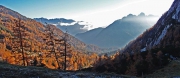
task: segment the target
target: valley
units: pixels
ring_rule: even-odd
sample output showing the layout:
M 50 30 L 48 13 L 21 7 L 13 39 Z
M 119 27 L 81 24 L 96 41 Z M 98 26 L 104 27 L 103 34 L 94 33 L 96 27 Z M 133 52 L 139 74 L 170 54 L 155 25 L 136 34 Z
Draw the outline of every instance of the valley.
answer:
M 150 19 L 158 17 L 154 15 L 147 15 L 142 12 L 137 15 L 129 14 L 112 22 L 112 23 L 105 27 L 101 27 L 90 30 L 88 29 L 92 26 L 90 23 L 83 21 L 77 21 L 72 19 L 60 18 L 54 18 L 50 19 L 46 18 L 30 18 L 23 15 L 5 6 L 0 5 L 0 77 L 4 78 L 50 78 L 48 77 L 55 78 L 120 78 L 153 77 L 165 77 L 169 78 L 174 77 L 179 77 L 180 57 L 180 0 L 174 0 L 174 1 L 168 11 L 167 11 L 160 17 L 158 21 L 153 21 Z

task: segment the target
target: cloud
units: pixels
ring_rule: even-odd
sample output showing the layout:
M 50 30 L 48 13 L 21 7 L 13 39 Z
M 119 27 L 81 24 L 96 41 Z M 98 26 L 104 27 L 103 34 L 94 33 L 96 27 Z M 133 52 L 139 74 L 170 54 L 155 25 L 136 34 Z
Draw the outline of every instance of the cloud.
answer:
M 60 22 L 58 23 L 62 26 L 67 26 L 74 25 L 78 22 L 66 23 Z
M 89 13 L 85 13 L 77 16 L 78 17 L 72 18 L 76 20 L 81 20 L 86 21 L 93 25 L 92 29 L 93 28 L 95 28 L 107 26 L 113 22 L 114 21 L 118 19 L 121 19 L 122 17 L 127 15 L 131 13 L 137 15 L 142 12 L 143 12 L 147 15 L 148 14 L 158 15 L 159 17 L 166 11 L 167 11 L 171 4 L 172 0 L 165 0 L 167 1 L 163 0 L 140 0 L 136 1 L 128 0 L 127 2 L 122 5 L 123 4 L 119 5 L 115 5 L 114 7 L 108 8 L 102 8 L 102 10 L 97 11 L 93 11 Z M 162 6 L 159 6 L 160 5 Z

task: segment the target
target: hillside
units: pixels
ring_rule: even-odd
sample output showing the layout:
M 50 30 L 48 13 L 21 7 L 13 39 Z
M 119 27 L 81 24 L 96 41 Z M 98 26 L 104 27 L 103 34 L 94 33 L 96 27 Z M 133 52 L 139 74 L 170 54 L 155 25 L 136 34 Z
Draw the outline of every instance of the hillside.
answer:
M 66 31 L 71 35 L 72 35 L 70 39 L 72 40 L 71 42 L 74 47 L 79 50 L 86 52 L 95 52 L 99 54 L 108 52 L 113 51 L 118 49 L 116 48 L 101 48 L 98 46 L 92 44 L 84 43 L 84 38 L 82 41 L 80 38 L 74 37 L 73 36 L 77 35 L 75 34 L 83 33 L 87 31 L 88 31 L 85 27 L 89 26 L 83 23 L 85 22 L 81 21 L 76 21 L 71 19 L 59 18 L 52 19 L 42 18 L 35 18 L 33 19 L 45 25 L 45 23 L 53 24 L 54 25 L 58 28 L 64 32 L 66 32 Z M 90 38 L 94 38 L 93 35 L 92 33 L 90 33 L 92 37 L 90 37 Z M 87 40 L 89 40 L 89 38 L 88 36 L 90 35 L 87 34 Z M 96 36 L 96 33 L 93 33 L 95 34 L 94 36 Z M 79 45 L 81 46 L 78 46 Z
M 100 47 L 107 48 L 113 48 L 111 47 L 121 48 L 126 45 L 129 41 L 134 39 L 144 31 L 152 26 L 156 22 L 151 18 L 156 18 L 156 16 L 150 15 L 148 15 L 148 16 L 143 13 L 141 13 L 137 16 L 132 14 L 130 14 L 126 16 L 121 19 L 115 21 L 111 24 L 105 28 L 101 29 L 102 28 L 93 29 L 95 30 L 88 31 L 84 33 L 77 34 L 76 37 L 84 42 L 88 44 L 92 44 L 96 45 Z
M 88 44 L 93 44 L 91 42 L 97 37 L 97 33 L 98 34 L 105 28 L 96 28 L 94 29 L 93 29 L 89 31 L 82 33 L 76 34 L 75 37 L 76 37 L 82 41 Z
M 176 56 L 176 55 L 172 53 L 176 52 L 174 53 L 178 53 L 179 52 L 178 47 L 179 49 L 179 36 L 180 32 L 179 31 L 180 29 L 179 24 L 180 26 L 179 19 L 179 12 L 178 10 L 180 9 L 178 4 L 179 2 L 179 0 L 175 0 L 170 9 L 168 10 L 170 11 L 165 12 L 162 16 L 157 22 L 154 26 L 147 30 L 141 35 L 137 37 L 134 41 L 130 42 L 129 45 L 126 46 L 124 50 L 124 52 L 134 52 L 135 50 L 139 52 L 144 52 L 141 50 L 145 49 L 144 51 L 150 50 L 151 49 L 155 49 L 159 48 L 160 49 L 168 47 L 172 47 L 169 49 L 172 49 L 170 53 L 171 53 L 174 55 L 172 56 Z M 174 49 L 172 48 L 176 48 L 177 50 Z
M 180 61 L 178 60 L 174 61 L 173 61 L 169 64 L 163 68 L 158 70 L 151 74 L 144 76 L 147 77 L 160 77 L 163 78 L 161 77 L 165 78 L 164 77 L 168 78 L 173 77 L 179 77 L 180 75 L 180 70 L 179 72 L 180 68 Z
M 120 51 L 119 51 L 115 54 L 109 57 L 106 56 L 108 55 L 103 55 L 100 57 L 101 59 L 96 65 L 95 71 L 103 72 L 106 71 L 119 73 L 128 75 L 132 75 L 141 76 L 154 73 L 152 74 L 154 75 L 148 75 L 153 77 L 158 76 L 157 74 L 162 77 L 162 73 L 165 77 L 180 75 L 179 74 L 174 72 L 171 74 L 166 74 L 168 70 L 169 71 L 173 71 L 174 68 L 173 69 L 174 66 L 167 67 L 167 65 L 173 63 L 170 61 L 180 62 L 176 59 L 180 58 L 180 47 L 179 43 L 180 37 L 180 25 L 179 21 L 180 17 L 180 11 L 179 13 L 180 7 L 180 1 L 178 0 L 174 0 L 173 4 L 172 5 L 168 11 L 164 13 L 154 26 L 147 30 L 141 35 L 136 38 L 136 39 L 132 41 L 124 48 Z M 179 72 L 179 70 L 174 70 L 174 71 Z M 178 66 L 177 69 L 179 69 Z
M 32 63 L 37 63 L 33 66 L 40 66 L 47 67 L 53 69 L 59 69 L 57 68 L 63 69 L 64 62 L 63 59 L 65 58 L 64 54 L 61 55 L 59 51 L 64 52 L 63 47 L 65 45 L 57 45 L 53 47 L 57 48 L 55 52 L 53 53 L 51 47 L 52 49 L 52 44 L 49 44 L 47 40 L 54 40 L 50 38 L 59 39 L 63 40 L 62 39 L 66 34 L 62 32 L 62 31 L 55 26 L 50 24 L 44 25 L 32 19 L 26 17 L 14 11 L 3 6 L 0 6 L 0 37 L 1 35 L 0 44 L 0 56 L 2 60 L 7 62 L 11 64 L 22 65 L 23 65 L 24 61 L 22 59 L 26 60 L 25 61 L 25 66 L 29 65 L 33 65 Z M 67 44 L 70 46 L 65 50 L 69 53 L 66 60 L 68 63 L 66 70 L 76 70 L 84 68 L 91 67 L 95 61 L 98 57 L 96 53 L 86 51 L 86 44 L 85 44 L 74 37 L 70 35 L 67 34 L 68 35 Z M 53 33 L 51 37 L 49 36 L 49 32 Z M 22 55 L 22 50 L 24 51 L 23 53 Z M 50 32 L 48 29 L 49 26 Z M 57 59 L 56 55 L 57 56 L 59 57 Z M 19 43 L 23 42 L 22 43 L 22 44 Z

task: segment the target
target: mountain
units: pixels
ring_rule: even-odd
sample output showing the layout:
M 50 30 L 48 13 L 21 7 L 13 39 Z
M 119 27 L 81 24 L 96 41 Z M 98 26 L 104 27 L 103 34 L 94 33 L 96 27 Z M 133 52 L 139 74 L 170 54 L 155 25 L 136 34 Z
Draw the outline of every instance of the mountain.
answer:
M 79 44 L 72 44 L 75 46 L 73 47 L 78 47 L 78 49 L 80 49 L 84 51 L 93 52 L 95 52 L 99 54 L 102 53 L 104 53 L 112 51 L 119 49 L 117 48 L 112 48 L 114 47 L 106 48 L 101 48 L 98 46 L 91 44 L 85 43 L 78 40 L 82 40 L 80 39 L 76 40 L 78 39 L 76 37 L 72 37 L 79 33 L 83 33 L 88 31 L 88 27 L 90 26 L 85 24 L 89 24 L 82 21 L 76 21 L 71 19 L 59 18 L 52 19 L 42 18 L 35 18 L 33 19 L 39 22 L 44 24 L 44 26 L 46 22 L 47 24 L 51 24 L 55 25 L 58 28 L 64 32 L 66 32 L 67 31 L 71 36 L 73 40 L 71 43 L 77 43 L 76 42 Z M 89 39 L 88 35 L 89 36 L 91 36 L 90 38 L 94 39 L 93 38 L 93 34 L 94 36 L 95 37 L 99 30 L 100 29 L 104 29 L 102 28 L 99 28 L 95 29 L 95 31 L 93 30 L 92 29 L 93 33 L 87 34 L 86 38 Z M 76 45 L 80 45 L 79 47 Z
M 76 24 L 66 26 L 62 25 L 57 25 L 57 27 L 65 32 L 67 31 L 69 33 L 74 36 L 79 33 L 83 33 L 89 30 L 84 28 L 85 26 L 86 25 L 81 25 L 78 23 L 74 23 Z
M 91 44 L 93 40 L 97 37 L 97 33 L 98 34 L 105 28 L 97 28 L 93 29 L 83 33 L 80 33 L 74 36 L 76 37 L 82 41 L 88 44 Z
M 45 24 L 45 22 L 49 24 L 52 24 L 56 26 L 64 32 L 68 31 L 68 33 L 74 36 L 75 35 L 79 33 L 83 33 L 89 30 L 86 28 L 90 26 L 88 26 L 89 24 L 88 23 L 81 21 L 76 21 L 71 19 L 59 18 L 52 19 L 42 18 L 34 18 L 34 20 L 35 20 L 44 24 Z
M 70 19 L 61 18 L 49 19 L 45 18 L 41 17 L 43 18 L 35 18 L 33 19 L 44 24 L 46 23 L 44 22 L 51 24 L 59 24 L 61 22 L 70 24 L 71 23 L 76 22 L 74 20 Z
M 63 69 L 64 63 L 63 59 L 64 58 L 64 53 L 60 55 L 59 49 L 63 52 L 64 52 L 63 48 L 64 44 L 60 46 L 56 44 L 53 49 L 51 49 L 53 44 L 50 40 L 54 40 L 51 38 L 55 38 L 55 40 L 60 39 L 62 40 L 62 37 L 66 35 L 65 33 L 55 26 L 50 24 L 46 25 L 43 25 L 43 24 L 25 16 L 24 16 L 17 12 L 0 5 L 0 60 L 11 64 L 22 65 L 28 66 L 27 65 L 41 66 L 53 69 Z M 67 39 L 68 46 L 65 50 L 69 53 L 66 55 L 68 55 L 66 60 L 68 63 L 66 70 L 76 70 L 89 67 L 92 66 L 95 61 L 98 57 L 99 56 L 95 53 L 96 51 L 91 52 L 87 51 L 87 45 L 76 38 L 68 34 L 67 35 Z M 49 32 L 52 32 L 53 30 L 52 36 L 49 36 Z M 66 22 L 72 22 L 72 20 L 66 20 Z M 51 30 L 47 29 L 48 25 Z M 22 42 L 22 44 L 19 43 Z M 24 47 L 19 47 L 22 46 Z M 56 50 L 55 52 L 53 51 Z
M 119 48 L 124 46 L 131 40 L 132 40 L 142 33 L 144 31 L 149 28 L 155 24 L 155 21 L 152 20 L 152 18 L 156 18 L 156 16 L 150 15 L 146 16 L 144 13 L 140 13 L 138 16 L 131 14 L 127 15 L 129 16 L 124 17 L 121 19 L 115 21 L 111 24 L 105 28 L 101 28 L 95 29 L 91 31 L 88 31 L 84 33 L 77 34 L 76 37 L 84 42 L 88 44 L 92 44 L 96 45 L 100 47 L 106 47 L 104 48 L 111 47 L 117 47 Z
M 123 49 L 126 51 L 131 52 L 135 51 L 134 50 L 135 47 L 137 49 L 136 50 L 141 51 L 144 49 L 145 49 L 144 51 L 154 48 L 163 48 L 169 46 L 174 46 L 174 47 L 179 45 L 179 41 L 178 38 L 179 40 L 180 28 L 179 29 L 180 22 L 179 24 L 180 20 L 180 11 L 179 13 L 180 8 L 179 4 L 180 2 L 179 0 L 175 0 L 171 7 L 168 11 L 164 13 L 154 26 L 144 32 L 143 33 L 143 34 L 136 38 L 137 39 L 128 44 L 126 48 L 132 48 L 132 46 L 139 45 L 139 49 L 138 46 L 134 47 L 133 49 Z
M 101 56 L 101 60 L 95 65 L 95 70 L 100 72 L 109 71 L 118 73 L 122 74 L 131 75 L 142 77 L 145 75 L 153 73 L 155 75 L 160 72 L 165 72 L 163 73 L 162 74 L 164 78 L 166 72 L 170 73 L 169 72 L 169 70 L 173 69 L 178 65 L 173 63 L 174 62 L 178 63 L 179 62 L 180 54 L 180 0 L 174 0 L 173 4 L 172 5 L 168 11 L 163 14 L 154 26 L 148 29 L 140 35 L 134 40 L 128 43 L 128 45 L 121 50 L 116 52 L 115 54 L 109 57 L 106 54 Z M 172 73 L 165 76 L 171 77 L 176 73 Z M 172 66 L 168 67 L 167 64 L 172 64 Z M 176 72 L 180 72 L 180 70 L 176 70 Z M 156 70 L 160 70 L 161 71 L 156 71 Z M 154 75 L 149 75 L 152 76 Z

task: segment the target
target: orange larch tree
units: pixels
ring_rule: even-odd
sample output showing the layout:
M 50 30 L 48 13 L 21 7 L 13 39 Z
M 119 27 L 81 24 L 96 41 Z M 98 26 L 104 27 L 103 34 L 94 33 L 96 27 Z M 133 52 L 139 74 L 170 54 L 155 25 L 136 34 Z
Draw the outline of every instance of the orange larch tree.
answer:
M 11 50 L 15 53 L 21 53 L 23 62 L 23 64 L 25 67 L 27 62 L 26 60 L 26 56 L 25 53 L 26 55 L 25 51 L 26 53 L 28 49 L 26 49 L 30 47 L 29 46 L 31 45 L 27 44 L 27 42 L 29 38 L 28 39 L 28 34 L 26 32 L 26 28 L 24 24 L 21 20 L 22 19 L 18 19 L 16 22 L 14 28 L 13 26 L 13 30 L 12 43 L 13 43 L 12 46 L 13 49 Z

